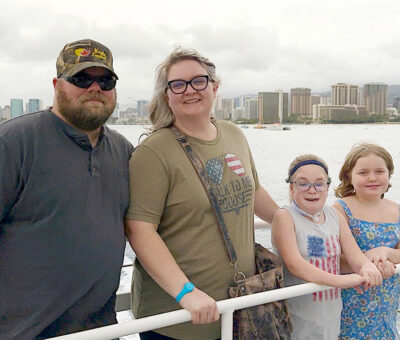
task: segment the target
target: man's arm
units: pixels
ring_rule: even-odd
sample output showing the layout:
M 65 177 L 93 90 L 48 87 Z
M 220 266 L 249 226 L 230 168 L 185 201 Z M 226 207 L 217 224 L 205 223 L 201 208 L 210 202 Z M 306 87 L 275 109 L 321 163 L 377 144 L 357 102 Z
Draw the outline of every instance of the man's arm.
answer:
M 0 229 L 1 227 L 1 223 L 8 214 L 12 208 L 17 197 L 18 193 L 17 193 L 20 174 L 20 169 L 17 161 L 16 160 L 9 147 L 0 136 Z

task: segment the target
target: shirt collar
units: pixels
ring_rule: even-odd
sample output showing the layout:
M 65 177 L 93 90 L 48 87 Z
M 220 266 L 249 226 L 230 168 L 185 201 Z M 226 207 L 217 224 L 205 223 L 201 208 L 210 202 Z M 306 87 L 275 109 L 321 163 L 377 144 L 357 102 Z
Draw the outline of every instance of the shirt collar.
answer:
M 52 112 L 51 113 L 51 107 L 49 111 L 50 118 L 56 126 L 58 128 L 62 131 L 72 140 L 79 146 L 84 149 L 88 149 L 91 150 L 92 148 L 90 141 L 87 134 L 78 129 L 66 122 L 58 116 Z M 100 145 L 103 139 L 106 134 L 106 130 L 103 125 L 100 130 L 98 141 L 96 147 Z

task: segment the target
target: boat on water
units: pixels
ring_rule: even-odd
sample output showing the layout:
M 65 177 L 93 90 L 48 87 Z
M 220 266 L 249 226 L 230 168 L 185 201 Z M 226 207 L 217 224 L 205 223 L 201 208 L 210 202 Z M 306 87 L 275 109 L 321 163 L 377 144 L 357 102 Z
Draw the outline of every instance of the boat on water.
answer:
M 263 125 L 259 124 L 254 126 L 254 129 L 262 129 L 278 131 L 290 130 L 292 129 L 288 126 L 286 126 L 279 124 L 275 123 L 277 124 L 269 124 Z
M 271 125 L 267 125 L 266 124 L 265 129 L 270 130 L 282 131 L 286 130 L 290 130 L 290 127 L 288 126 L 286 126 L 276 123 Z

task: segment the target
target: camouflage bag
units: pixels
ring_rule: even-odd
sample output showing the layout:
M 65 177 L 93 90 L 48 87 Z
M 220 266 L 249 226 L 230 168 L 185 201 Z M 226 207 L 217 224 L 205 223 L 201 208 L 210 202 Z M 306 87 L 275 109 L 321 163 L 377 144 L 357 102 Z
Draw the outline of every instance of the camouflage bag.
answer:
M 287 307 L 286 302 L 282 300 L 234 311 L 233 330 L 233 339 L 238 340 L 248 340 L 252 339 L 267 340 L 285 340 L 290 339 L 290 334 L 292 330 L 292 325 Z M 256 274 L 248 278 L 243 278 L 236 281 L 238 286 L 229 288 L 229 294 L 232 298 L 242 296 L 253 294 L 283 287 L 283 271 L 282 262 L 280 258 L 257 243 L 255 247 L 256 259 Z

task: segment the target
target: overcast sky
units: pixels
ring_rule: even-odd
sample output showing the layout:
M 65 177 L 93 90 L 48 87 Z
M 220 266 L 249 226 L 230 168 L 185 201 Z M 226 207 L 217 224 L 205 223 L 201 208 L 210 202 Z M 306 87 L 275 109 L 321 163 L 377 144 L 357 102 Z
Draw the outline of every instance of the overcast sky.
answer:
M 134 104 L 134 100 L 150 98 L 153 89 L 155 68 L 172 49 L 174 44 L 181 44 L 195 48 L 214 62 L 222 82 L 219 93 L 224 97 L 231 97 L 260 91 L 289 90 L 294 87 L 309 87 L 314 92 L 330 91 L 330 85 L 339 82 L 344 82 L 361 85 L 367 82 L 383 82 L 391 85 L 400 84 L 400 0 L 315 0 L 273 0 L 204 0 L 200 1 L 150 0 L 105 1 L 59 0 L 0 0 L 0 107 L 9 104 L 9 98 L 42 98 L 46 105 L 51 105 L 53 96 L 52 79 L 55 74 L 55 60 L 65 43 L 84 38 L 98 40 L 110 48 L 114 56 L 114 68 L 120 79 L 117 85 L 118 101 L 122 104 Z

